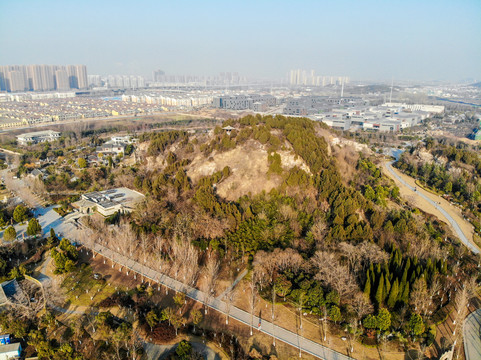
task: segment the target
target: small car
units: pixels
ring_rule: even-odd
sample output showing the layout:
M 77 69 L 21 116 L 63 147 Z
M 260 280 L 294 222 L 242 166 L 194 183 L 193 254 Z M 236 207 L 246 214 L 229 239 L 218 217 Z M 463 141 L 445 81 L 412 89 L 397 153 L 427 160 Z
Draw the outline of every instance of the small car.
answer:
M 94 272 L 93 277 L 95 280 L 99 280 L 102 279 L 102 275 L 99 273 L 95 273 Z

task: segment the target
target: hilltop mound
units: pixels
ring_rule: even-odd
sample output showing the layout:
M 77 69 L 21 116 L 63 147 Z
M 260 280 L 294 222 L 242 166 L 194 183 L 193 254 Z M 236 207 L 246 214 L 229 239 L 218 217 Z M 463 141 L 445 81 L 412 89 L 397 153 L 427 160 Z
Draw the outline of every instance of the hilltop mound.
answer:
M 231 175 L 226 179 L 217 185 L 217 194 L 222 197 L 228 200 L 235 200 L 244 195 L 250 194 L 257 194 L 264 190 L 267 192 L 281 184 L 282 180 L 281 176 L 274 174 L 269 174 L 268 152 L 266 146 L 255 140 L 248 140 L 248 141 L 235 147 L 234 149 L 223 152 L 214 152 L 207 157 L 201 153 L 196 156 L 187 168 L 187 174 L 195 184 L 202 177 L 210 175 L 221 170 L 227 166 L 231 168 Z M 296 166 L 309 173 L 309 168 L 302 159 L 298 158 L 289 150 L 280 150 L 276 152 L 281 156 L 281 165 L 284 170 L 288 170 Z M 287 143 L 284 147 L 288 149 Z
M 367 151 L 351 142 L 334 137 L 330 130 L 320 124 L 300 119 L 290 120 L 268 117 L 266 123 L 254 124 L 260 120 L 250 115 L 240 120 L 230 120 L 225 122 L 232 127 L 228 132 L 217 126 L 211 133 L 194 135 L 183 132 L 167 132 L 148 136 L 150 141 L 139 144 L 138 151 L 139 157 L 145 159 L 143 169 L 152 173 L 163 171 L 171 172 L 181 166 L 193 186 L 201 180 L 223 170 L 226 166 L 230 169 L 229 176 L 221 179 L 215 186 L 217 195 L 229 201 L 234 201 L 245 195 L 254 195 L 264 191 L 268 192 L 288 181 L 290 186 L 298 184 L 298 178 L 314 175 L 327 165 L 331 159 L 335 158 L 343 176 L 341 180 L 345 184 L 352 180 L 360 152 Z M 182 165 L 178 164 L 172 168 L 172 163 L 182 158 Z M 273 156 L 277 157 L 278 164 L 272 164 Z M 270 167 L 278 167 L 273 171 Z

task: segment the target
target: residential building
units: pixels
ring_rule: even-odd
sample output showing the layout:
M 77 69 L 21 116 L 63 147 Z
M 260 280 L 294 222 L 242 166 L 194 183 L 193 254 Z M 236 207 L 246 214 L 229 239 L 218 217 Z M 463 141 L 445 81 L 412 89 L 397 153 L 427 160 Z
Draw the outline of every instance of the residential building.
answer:
M 113 137 L 108 141 L 97 147 L 95 151 L 105 154 L 117 155 L 125 152 L 125 147 L 129 144 L 133 142 L 130 136 L 126 136 L 122 137 L 116 136 L 118 137 Z
M 113 155 L 117 155 L 121 153 L 124 153 L 126 145 L 127 144 L 121 143 L 117 143 L 107 142 L 96 148 L 96 151 L 100 153 Z
M 264 102 L 256 102 L 252 104 L 252 110 L 255 112 L 263 112 L 267 111 L 268 107 L 266 103 Z
M 314 70 L 306 71 L 308 70 L 295 69 L 297 70 L 291 70 L 288 76 L 288 81 L 290 85 L 299 86 L 317 86 L 315 87 L 330 85 L 338 85 L 347 84 L 350 82 L 350 78 L 346 76 L 322 76 L 316 75 Z
M 29 125 L 28 121 L 25 119 L 6 119 L 2 118 L 1 120 L 0 118 L 0 128 L 4 129 L 9 128 L 14 128 L 18 127 L 27 126 Z
M 159 82 L 163 81 L 163 77 L 165 74 L 165 72 L 161 70 L 155 70 L 157 71 L 153 71 L 153 81 L 155 82 Z
M 60 132 L 58 132 L 51 130 L 47 130 L 45 131 L 33 132 L 29 133 L 25 133 L 17 136 L 17 141 L 19 145 L 28 145 L 29 143 L 34 144 L 36 144 L 42 142 L 48 142 L 57 140 L 60 136 Z
M 5 66 L 0 66 L 0 90 L 11 92 L 26 91 L 44 91 L 57 90 L 80 89 L 85 89 L 88 87 L 87 76 L 87 69 L 85 65 L 69 65 L 65 66 L 55 65 L 9 65 Z
M 85 65 L 75 65 L 75 73 L 78 87 L 76 88 L 81 89 L 87 89 L 88 87 L 87 73 L 87 69 Z
M 55 71 L 55 82 L 56 86 L 55 86 L 57 90 L 66 90 L 70 89 L 69 78 L 67 71 L 63 69 L 60 69 Z

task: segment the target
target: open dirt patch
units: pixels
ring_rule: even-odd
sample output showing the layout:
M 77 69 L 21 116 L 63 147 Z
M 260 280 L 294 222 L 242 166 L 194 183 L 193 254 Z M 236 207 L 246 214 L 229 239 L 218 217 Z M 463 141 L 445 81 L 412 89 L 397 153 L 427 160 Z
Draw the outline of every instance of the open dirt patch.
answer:
M 249 193 L 254 194 L 264 191 L 268 191 L 280 185 L 282 181 L 282 177 L 278 175 L 268 174 L 268 154 L 264 146 L 257 141 L 251 140 L 244 144 L 238 145 L 235 149 L 220 153 L 214 153 L 206 159 L 202 154 L 197 155 L 187 169 L 187 173 L 194 183 L 198 181 L 201 177 L 210 175 L 215 172 L 220 171 L 226 166 L 230 167 L 232 174 L 226 179 L 217 185 L 217 193 L 228 200 L 236 200 L 240 197 Z M 288 150 L 278 151 L 281 156 L 283 169 L 287 170 L 295 166 L 297 166 L 308 172 L 310 172 L 306 164 L 299 158 L 295 156 Z

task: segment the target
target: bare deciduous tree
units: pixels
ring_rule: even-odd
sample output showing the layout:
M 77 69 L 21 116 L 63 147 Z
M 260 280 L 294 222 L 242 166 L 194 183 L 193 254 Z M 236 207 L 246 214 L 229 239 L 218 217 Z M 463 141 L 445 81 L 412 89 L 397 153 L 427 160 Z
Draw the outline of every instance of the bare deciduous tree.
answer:
M 364 269 L 372 263 L 373 264 L 381 263 L 387 261 L 390 256 L 377 245 L 373 243 L 369 242 L 362 242 L 357 248 L 359 249 Z
M 357 341 L 362 333 L 362 332 L 359 328 L 359 323 L 357 319 L 351 319 L 349 322 L 349 328 L 348 335 L 349 333 L 350 352 L 353 353 L 354 351 L 354 345 Z
M 204 277 L 207 291 L 211 296 L 214 293 L 217 280 L 217 278 L 219 270 L 219 262 L 216 255 L 215 254 L 211 254 L 208 258 L 204 270 Z
M 468 306 L 470 298 L 472 295 L 470 292 L 470 288 L 464 284 L 459 288 L 457 290 L 454 303 L 455 303 L 454 324 L 455 326 L 452 334 L 454 339 L 453 347 L 453 351 L 461 351 L 461 347 L 463 334 L 463 324 L 468 312 Z M 456 350 L 456 345 L 460 344 L 458 350 Z
M 351 301 L 351 305 L 353 310 L 357 315 L 357 319 L 359 320 L 361 319 L 368 314 L 372 313 L 373 309 L 373 306 L 368 296 L 362 292 L 357 292 L 353 297 Z
M 426 281 L 422 278 L 416 280 L 413 286 L 412 290 L 410 294 L 410 303 L 414 308 L 414 312 L 418 314 L 425 315 L 430 309 L 432 304 L 432 300 L 429 293 L 427 288 Z
M 16 288 L 15 292 L 8 303 L 12 310 L 16 313 L 16 317 L 29 319 L 34 317 L 45 307 L 45 300 L 42 288 L 35 283 L 28 280 L 23 280 L 16 284 Z M 32 302 L 31 299 L 35 299 Z
M 317 244 L 322 244 L 328 228 L 326 223 L 325 221 L 321 219 L 317 219 L 313 226 L 312 226 L 310 231 L 315 240 L 316 240 Z
M 296 273 L 304 264 L 304 260 L 300 254 L 296 250 L 289 248 L 284 250 L 277 248 L 273 252 L 269 253 L 262 251 L 258 251 L 255 256 L 253 262 L 254 268 L 254 272 L 256 280 L 262 287 L 264 283 L 272 284 L 274 280 L 275 276 L 278 271 L 290 270 Z
M 126 221 L 121 221 L 119 225 L 115 226 L 112 226 L 108 235 L 108 247 L 129 258 L 133 258 L 136 249 L 137 241 L 137 235 L 132 229 L 131 225 Z M 142 251 L 145 255 L 144 247 L 141 247 L 140 251 Z M 146 236 L 144 241 L 147 242 Z M 146 248 L 148 244 L 144 244 Z M 145 242 L 141 242 L 142 244 Z
M 253 278 L 249 284 L 250 295 L 249 293 L 249 308 L 251 317 L 250 326 L 250 334 L 252 337 L 253 333 L 253 318 L 256 306 L 257 306 L 258 300 L 258 294 L 256 284 Z
M 342 299 L 353 293 L 357 289 L 357 285 L 355 279 L 349 271 L 348 267 L 340 264 L 337 258 L 334 254 L 323 251 L 317 251 L 311 260 L 312 264 L 319 270 L 315 278 L 336 291 Z

